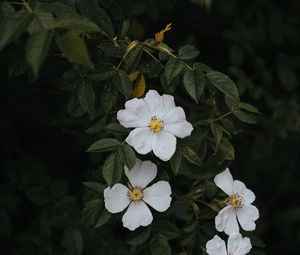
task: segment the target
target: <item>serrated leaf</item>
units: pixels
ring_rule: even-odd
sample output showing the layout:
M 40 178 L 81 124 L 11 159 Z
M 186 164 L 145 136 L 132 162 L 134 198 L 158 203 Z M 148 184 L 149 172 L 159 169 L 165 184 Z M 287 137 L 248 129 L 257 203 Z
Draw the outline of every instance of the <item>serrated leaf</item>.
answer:
M 179 236 L 179 230 L 176 225 L 170 222 L 166 221 L 158 221 L 153 227 L 153 232 L 155 232 L 165 237 L 167 240 L 172 239 L 173 239 Z
M 117 89 L 127 98 L 129 98 L 131 96 L 132 90 L 132 86 L 131 82 L 127 73 L 121 70 L 118 70 L 116 74 L 113 77 L 112 81 L 116 89 Z
M 238 119 L 243 122 L 250 124 L 254 124 L 257 123 L 258 117 L 257 119 L 257 115 L 250 112 L 246 112 L 246 111 L 239 109 L 237 109 L 233 111 L 233 115 Z
M 84 32 L 88 33 L 89 32 L 100 32 L 99 28 L 95 23 L 90 21 L 86 18 L 77 14 L 73 13 L 66 13 L 66 14 L 60 17 L 58 17 L 49 22 L 48 27 L 50 29 L 61 28 L 73 30 L 73 31 Z
M 106 159 L 103 166 L 103 176 L 108 185 L 110 185 L 110 186 L 120 181 L 123 171 L 123 166 L 116 153 L 111 153 Z
M 79 82 L 77 91 L 78 93 L 78 99 L 81 106 L 85 111 L 92 112 L 94 108 L 95 98 L 95 92 L 93 86 L 89 83 L 84 81 L 80 83 Z
M 114 134 L 119 135 L 127 134 L 129 133 L 129 129 L 128 129 L 117 123 L 111 123 L 107 125 L 103 128 L 107 131 Z
M 87 152 L 100 152 L 116 150 L 120 144 L 120 143 L 118 140 L 110 138 L 104 138 L 106 139 L 101 139 L 92 144 L 87 150 Z
M 88 226 L 90 225 L 94 225 L 96 222 L 101 211 L 102 209 L 103 211 L 103 202 L 99 199 L 94 199 L 85 204 L 85 205 L 82 211 L 82 220 L 83 224 Z
M 237 88 L 233 81 L 227 76 L 224 74 L 219 72 L 213 71 L 215 72 L 211 72 L 207 73 L 207 77 L 210 82 L 219 90 L 225 95 L 233 98 L 237 100 L 239 100 L 239 93 Z
M 193 64 L 193 68 L 196 69 L 198 69 L 204 72 L 213 72 L 213 69 L 206 65 L 202 63 L 198 62 L 197 62 Z
M 223 139 L 221 143 L 219 148 L 220 148 L 224 155 L 224 159 L 229 160 L 234 160 L 235 156 L 235 152 L 234 148 L 231 143 L 227 140 Z
M 241 102 L 238 104 L 239 108 L 240 108 L 249 112 L 256 113 L 256 114 L 260 114 L 259 110 L 255 107 L 251 105 L 246 103 Z
M 12 17 L 7 17 L 3 22 L 0 27 L 0 31 L 1 35 L 0 40 L 0 50 L 2 50 L 6 45 L 15 40 L 23 34 L 26 30 L 29 25 L 32 21 L 34 17 L 33 13 L 29 13 L 24 11 L 20 11 L 11 16 Z
M 184 147 L 182 147 L 181 150 L 183 155 L 190 163 L 200 166 L 202 165 L 200 158 L 196 153 L 196 152 L 191 149 L 190 147 L 186 146 Z
M 81 255 L 83 250 L 83 239 L 81 234 L 79 230 L 75 229 L 69 229 L 64 232 L 64 235 L 62 240 L 62 244 L 66 249 L 70 255 Z
M 174 78 L 180 73 L 183 68 L 182 60 L 178 58 L 172 58 L 167 62 L 165 72 L 167 81 L 169 84 L 172 80 Z
M 171 167 L 175 175 L 177 175 L 178 172 L 181 166 L 182 162 L 182 153 L 180 149 L 177 149 L 173 156 L 171 157 L 170 161 Z
M 194 70 L 189 70 L 184 74 L 183 79 L 184 86 L 189 95 L 198 103 L 198 99 L 202 94 L 204 90 L 205 80 L 202 71 L 199 69 L 192 69 Z
M 198 56 L 199 54 L 199 50 L 194 47 L 195 46 L 189 45 L 187 45 L 180 48 L 179 53 L 179 58 L 184 59 L 182 60 L 187 60 L 192 59 Z
M 127 240 L 127 243 L 131 245 L 139 245 L 147 241 L 149 238 L 151 234 L 151 226 L 148 227 L 139 229 L 130 234 Z
M 93 73 L 87 75 L 86 77 L 91 80 L 96 81 L 103 81 L 108 80 L 113 77 L 113 76 L 116 72 L 116 70 L 112 65 L 106 64 L 108 65 L 103 65 L 97 68 L 97 70 Z
M 97 228 L 102 226 L 106 223 L 107 223 L 111 216 L 111 215 L 104 207 L 98 218 L 95 224 L 95 228 Z
M 30 36 L 27 42 L 26 49 L 26 57 L 27 61 L 31 68 L 35 77 L 36 77 L 47 55 L 49 47 L 51 43 L 52 37 L 52 32 L 47 30 L 44 31 L 35 33 Z
M 171 249 L 169 244 L 165 237 L 164 237 L 161 235 L 153 235 L 150 242 L 151 250 L 151 254 L 154 255 L 160 255 L 162 254 L 167 255 L 171 255 Z
M 126 64 L 127 71 L 130 72 L 136 68 L 140 61 L 143 53 L 143 46 L 139 44 L 132 49 L 130 51 L 126 56 L 124 60 Z
M 119 157 L 122 161 L 124 165 L 125 165 L 130 169 L 132 169 L 134 166 L 136 162 L 136 156 L 134 151 L 129 145 L 125 144 L 121 145 L 120 144 L 118 151 Z
M 56 41 L 58 46 L 64 57 L 68 59 L 70 62 L 78 64 L 87 66 L 91 68 L 93 67 L 93 65 L 90 60 L 89 54 L 85 43 L 84 41 L 77 33 L 73 32 L 66 32 L 66 33 L 59 37 Z

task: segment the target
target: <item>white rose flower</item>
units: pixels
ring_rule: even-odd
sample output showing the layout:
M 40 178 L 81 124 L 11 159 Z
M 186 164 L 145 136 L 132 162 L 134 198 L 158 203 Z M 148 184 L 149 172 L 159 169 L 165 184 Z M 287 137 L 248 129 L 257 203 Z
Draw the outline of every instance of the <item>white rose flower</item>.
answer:
M 154 180 L 157 174 L 157 168 L 155 164 L 150 161 L 142 161 L 137 159 L 134 167 L 130 170 L 126 167 L 124 167 L 126 176 L 128 177 L 130 184 L 130 188 L 128 188 L 122 184 L 118 183 L 111 187 L 107 187 L 104 191 L 104 200 L 106 209 L 112 213 L 118 213 L 129 207 L 122 218 L 123 226 L 133 231 L 140 226 L 146 226 L 152 223 L 153 217 L 150 210 L 146 204 L 149 205 L 157 211 L 162 212 L 166 211 L 170 206 L 171 200 L 171 189 L 170 184 L 166 181 L 158 181 L 151 186 L 146 188 L 149 183 Z
M 242 238 L 241 234 L 237 233 L 236 233 L 229 236 L 227 244 L 228 251 L 227 251 L 225 242 L 217 235 L 214 236 L 214 238 L 207 242 L 206 247 L 207 253 L 210 255 L 243 255 L 247 254 L 251 250 L 252 246 L 249 238 L 245 237 L 246 238 Z
M 219 174 L 215 176 L 214 183 L 221 189 L 229 196 L 226 201 L 228 205 L 219 212 L 215 219 L 215 226 L 218 231 L 224 231 L 228 235 L 239 232 L 239 228 L 238 221 L 243 229 L 247 231 L 253 231 L 256 227 L 255 221 L 259 218 L 259 212 L 257 208 L 251 204 L 255 199 L 255 195 L 251 190 L 247 189 L 244 183 L 237 180 L 233 180 L 232 176 L 228 168 L 226 170 Z
M 134 148 L 139 154 L 146 154 L 153 151 L 155 155 L 164 161 L 169 160 L 175 152 L 176 148 L 176 137 L 183 138 L 190 135 L 193 129 L 192 125 L 186 121 L 185 111 L 180 107 L 175 107 L 174 96 L 163 94 L 161 97 L 156 90 L 149 90 L 144 98 L 140 99 L 136 98 L 130 100 L 126 102 L 124 110 L 120 110 L 117 115 L 117 118 L 122 125 L 127 128 L 134 128 L 126 139 L 126 142 Z

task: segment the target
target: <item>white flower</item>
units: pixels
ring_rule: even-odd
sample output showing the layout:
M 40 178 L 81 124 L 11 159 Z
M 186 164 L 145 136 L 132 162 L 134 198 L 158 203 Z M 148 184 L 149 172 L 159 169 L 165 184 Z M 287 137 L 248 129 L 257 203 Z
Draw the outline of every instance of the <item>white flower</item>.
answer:
M 218 231 L 224 231 L 228 235 L 239 232 L 239 228 L 238 221 L 243 229 L 247 231 L 253 231 L 256 226 L 255 222 L 259 217 L 259 212 L 257 208 L 250 204 L 255 201 L 255 196 L 253 192 L 246 188 L 245 184 L 237 180 L 233 181 L 232 176 L 228 168 L 226 170 L 219 174 L 215 176 L 214 183 L 221 189 L 229 196 L 226 201 L 228 205 L 219 212 L 215 219 L 215 226 Z
M 171 188 L 169 183 L 165 181 L 158 181 L 151 186 L 146 188 L 146 186 L 157 176 L 157 168 L 155 164 L 150 161 L 142 161 L 137 159 L 134 167 L 130 170 L 126 167 L 124 167 L 125 173 L 129 180 L 131 186 L 128 188 L 122 184 L 118 183 L 113 186 L 112 188 L 108 187 L 104 190 L 104 196 L 105 206 L 108 211 L 112 213 L 118 213 L 124 210 L 129 204 L 129 206 L 122 219 L 123 226 L 133 231 L 140 226 L 146 226 L 152 223 L 153 217 L 151 212 L 146 203 L 156 210 L 160 212 L 166 211 L 170 207 L 171 199 Z
M 207 242 L 206 247 L 207 253 L 210 255 L 243 255 L 247 254 L 251 250 L 252 246 L 249 238 L 245 237 L 246 238 L 242 238 L 241 234 L 237 233 L 233 233 L 235 234 L 230 235 L 228 239 L 227 245 L 228 251 L 227 251 L 225 243 L 218 235 L 215 235 L 214 238 Z
M 120 110 L 117 115 L 117 118 L 122 125 L 127 128 L 135 128 L 130 133 L 126 140 L 126 142 L 134 148 L 139 154 L 147 154 L 153 150 L 154 154 L 162 160 L 165 161 L 169 160 L 175 152 L 176 148 L 176 137 L 183 138 L 190 135 L 193 129 L 192 125 L 186 121 L 186 117 L 184 111 L 181 107 L 175 107 L 174 96 L 163 94 L 161 97 L 156 90 L 149 90 L 144 98 L 141 99 L 135 98 L 126 102 L 124 110 Z

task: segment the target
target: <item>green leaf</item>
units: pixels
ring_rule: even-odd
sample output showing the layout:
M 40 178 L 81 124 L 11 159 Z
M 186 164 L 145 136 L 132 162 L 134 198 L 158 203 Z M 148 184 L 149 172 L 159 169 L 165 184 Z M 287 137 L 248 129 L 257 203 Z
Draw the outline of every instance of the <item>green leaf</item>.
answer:
M 83 240 L 82 235 L 80 231 L 76 229 L 69 229 L 64 232 L 64 235 L 62 241 L 63 246 L 64 246 L 70 255 L 81 255 L 83 250 Z
M 113 77 L 112 81 L 116 89 L 117 89 L 127 98 L 129 98 L 132 92 L 132 86 L 131 82 L 127 73 L 121 70 L 118 70 L 116 74 Z
M 35 77 L 36 77 L 47 55 L 52 38 L 52 32 L 47 30 L 44 31 L 35 33 L 30 36 L 27 42 L 26 49 L 26 55 L 27 61 L 31 68 Z
M 117 149 L 120 144 L 120 143 L 118 140 L 110 138 L 106 138 L 97 141 L 90 146 L 87 150 L 87 152 L 97 152 L 112 151 Z
M 199 54 L 199 50 L 194 47 L 195 46 L 189 45 L 187 45 L 180 48 L 179 53 L 179 58 L 184 59 L 182 60 L 187 60 L 192 59 L 198 56 Z
M 251 105 L 246 103 L 241 102 L 238 104 L 239 108 L 243 109 L 241 110 L 246 110 L 246 111 L 258 114 L 260 114 L 259 110 L 255 107 Z
M 83 182 L 84 188 L 85 188 L 87 192 L 93 192 L 102 194 L 104 189 L 104 188 L 103 184 L 96 182 Z
M 258 122 L 257 121 L 258 119 L 256 114 L 250 113 L 240 109 L 237 109 L 233 111 L 233 115 L 238 119 L 243 122 L 250 124 L 254 124 Z
M 167 82 L 170 83 L 172 80 L 174 78 L 180 73 L 183 68 L 182 60 L 178 58 L 172 58 L 167 62 L 166 66 L 166 70 L 165 70 Z
M 90 79 L 90 80 L 97 81 L 104 81 L 109 79 L 113 77 L 113 76 L 116 72 L 116 70 L 112 65 L 108 64 L 104 65 L 103 65 L 98 68 L 97 69 L 94 73 L 90 74 L 89 73 L 86 77 Z
M 85 33 L 92 32 L 100 32 L 100 30 L 98 26 L 84 17 L 74 13 L 67 13 L 62 16 L 54 19 L 50 22 L 49 21 L 48 28 L 51 29 L 62 28 L 80 32 L 87 32 Z
M 50 195 L 48 191 L 45 187 L 33 187 L 29 189 L 28 189 L 26 193 L 27 198 L 32 202 L 38 205 L 43 205 L 47 204 L 50 200 Z
M 93 112 L 94 108 L 95 98 L 95 92 L 93 87 L 92 84 L 89 83 L 85 81 L 83 81 L 78 84 L 78 91 L 77 89 L 78 95 L 78 99 L 81 106 L 84 110 L 89 112 Z
M 189 70 L 184 74 L 183 79 L 184 86 L 189 95 L 198 103 L 198 99 L 203 93 L 204 89 L 205 81 L 202 71 L 199 69 L 192 69 L 194 70 Z
M 123 171 L 123 166 L 117 154 L 115 153 L 111 153 L 106 159 L 103 166 L 103 176 L 108 185 L 110 185 L 110 186 L 120 181 Z
M 200 158 L 190 147 L 186 146 L 184 147 L 182 147 L 181 149 L 183 156 L 191 163 L 199 166 L 203 165 L 201 164 L 201 160 Z
M 129 73 L 135 69 L 140 62 L 143 52 L 143 46 L 139 44 L 132 49 L 130 51 L 126 56 L 125 60 L 126 66 L 128 73 Z
M 216 142 L 216 146 L 219 146 L 221 139 L 222 141 L 223 133 L 223 127 L 215 123 L 212 123 L 210 126 L 213 134 L 215 138 Z
M 170 161 L 171 167 L 175 175 L 177 175 L 178 172 L 181 166 L 182 162 L 182 153 L 180 149 L 177 149 L 173 156 L 171 157 Z
M 239 93 L 237 88 L 233 81 L 227 76 L 224 74 L 219 72 L 213 71 L 215 72 L 211 72 L 207 73 L 207 77 L 210 82 L 219 90 L 224 94 L 237 100 L 239 100 Z
M 293 71 L 295 70 L 284 68 L 278 70 L 278 76 L 281 83 L 285 88 L 286 90 L 290 92 L 295 90 L 297 88 L 299 81 L 298 83 L 298 79 L 297 72 Z
M 153 232 L 157 232 L 156 233 L 161 235 L 165 237 L 167 240 L 177 238 L 179 235 L 179 230 L 176 225 L 170 222 L 166 221 L 158 221 L 153 227 Z
M 227 140 L 223 139 L 220 145 L 220 150 L 222 151 L 224 155 L 224 159 L 229 160 L 234 160 L 235 156 L 235 152 L 234 148 L 231 143 Z
M 122 144 L 121 146 L 120 144 L 118 151 L 119 157 L 122 161 L 124 165 L 125 165 L 130 169 L 132 169 L 134 166 L 136 162 L 136 156 L 134 150 L 130 146 L 126 144 Z
M 0 34 L 1 32 L 0 41 L 0 50 L 1 50 L 8 44 L 15 40 L 23 34 L 26 30 L 29 25 L 32 21 L 34 17 L 33 13 L 29 13 L 24 11 L 20 11 L 10 17 L 7 17 L 3 22 L 0 27 Z
M 90 60 L 89 54 L 85 43 L 84 41 L 77 33 L 73 32 L 66 32 L 66 33 L 59 37 L 56 41 L 58 46 L 64 57 L 68 59 L 70 62 L 78 64 L 87 66 L 91 68 L 93 67 L 93 65 Z
M 52 182 L 50 188 L 52 196 L 57 197 L 55 198 L 60 198 L 66 195 L 66 194 L 68 190 L 68 186 L 66 182 L 61 179 L 57 179 Z
M 107 125 L 103 128 L 107 131 L 114 134 L 118 135 L 122 135 L 127 134 L 129 133 L 129 129 L 128 129 L 117 123 L 111 123 Z
M 193 68 L 196 69 L 198 69 L 204 72 L 213 72 L 213 69 L 206 65 L 202 63 L 198 62 L 197 62 L 193 64 Z
M 164 237 L 161 235 L 153 235 L 150 242 L 151 250 L 151 254 L 154 255 L 171 255 L 171 249 L 169 244 L 165 237 Z
M 93 225 L 97 222 L 98 218 L 98 217 L 103 209 L 103 201 L 102 201 L 99 199 L 94 199 L 86 203 L 82 212 L 82 220 L 83 224 L 89 226 L 89 225 Z
M 103 209 L 99 216 L 97 222 L 96 220 L 95 228 L 101 227 L 102 226 L 106 223 L 107 223 L 111 216 L 111 215 L 104 207 Z
M 139 245 L 147 241 L 149 238 L 151 234 L 151 226 L 145 228 L 141 228 L 131 233 L 130 234 L 127 240 L 127 243 L 131 245 Z

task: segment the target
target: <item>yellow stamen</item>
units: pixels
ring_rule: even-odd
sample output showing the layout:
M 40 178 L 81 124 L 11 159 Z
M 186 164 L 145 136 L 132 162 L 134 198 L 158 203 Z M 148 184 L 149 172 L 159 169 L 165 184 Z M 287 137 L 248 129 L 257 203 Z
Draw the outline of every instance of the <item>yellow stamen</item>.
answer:
M 236 194 L 233 194 L 233 195 L 229 197 L 228 203 L 234 207 L 236 209 L 242 208 L 243 206 L 243 199 L 240 195 Z
M 162 42 L 164 39 L 164 33 L 172 29 L 171 28 L 172 23 L 169 23 L 164 29 L 159 32 L 155 34 L 155 40 L 158 42 Z
M 152 116 L 149 126 L 150 126 L 150 130 L 154 133 L 160 132 L 163 128 L 163 121 L 159 119 L 155 116 L 153 118 Z
M 132 190 L 128 192 L 128 196 L 130 200 L 135 202 L 139 201 L 143 199 L 143 195 L 142 188 L 138 187 L 134 187 L 131 189 Z

